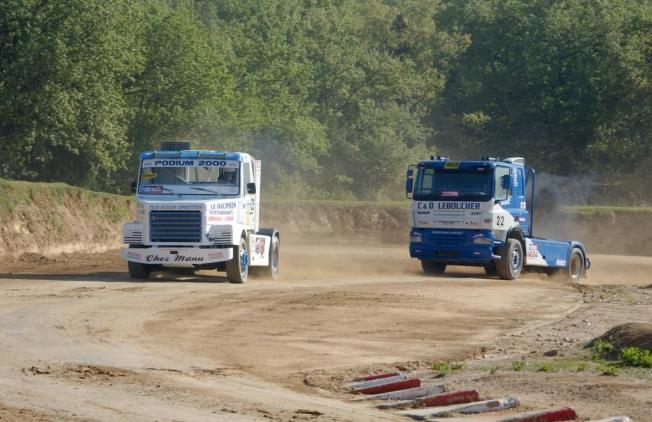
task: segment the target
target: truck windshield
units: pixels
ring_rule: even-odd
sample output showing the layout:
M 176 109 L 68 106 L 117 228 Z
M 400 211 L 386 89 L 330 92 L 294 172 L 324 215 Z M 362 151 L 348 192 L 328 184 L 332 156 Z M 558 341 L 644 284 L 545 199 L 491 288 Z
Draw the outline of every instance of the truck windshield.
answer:
M 199 165 L 183 166 L 172 166 L 164 165 L 158 166 L 145 160 L 141 168 L 138 192 L 142 194 L 208 194 L 235 195 L 239 194 L 240 178 L 237 163 L 223 166 L 219 165 L 203 166 Z M 226 163 L 222 160 L 221 164 Z
M 421 168 L 418 173 L 416 186 L 413 196 L 415 200 L 477 200 L 484 201 L 492 198 L 493 178 L 493 171 L 489 169 L 481 171 L 475 170 L 449 170 L 433 168 Z

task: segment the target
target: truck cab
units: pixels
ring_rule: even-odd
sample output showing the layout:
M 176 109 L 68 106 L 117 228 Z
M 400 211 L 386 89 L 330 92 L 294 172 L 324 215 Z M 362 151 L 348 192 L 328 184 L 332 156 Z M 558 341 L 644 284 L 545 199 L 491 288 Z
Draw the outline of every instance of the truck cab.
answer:
M 261 163 L 246 153 L 211 150 L 191 150 L 188 143 L 163 143 L 160 150 L 140 153 L 138 177 L 131 187 L 136 192 L 136 219 L 123 227 L 123 240 L 128 246 L 121 250 L 122 257 L 128 262 L 129 273 L 132 278 L 148 278 L 152 271 L 170 269 L 187 274 L 199 269 L 213 269 L 225 271 L 230 282 L 246 283 L 251 267 L 275 279 L 278 275 L 280 236 L 275 228 L 259 228 L 261 169 Z
M 420 260 L 424 271 L 430 274 L 443 273 L 448 265 L 464 265 L 483 266 L 489 275 L 497 275 L 504 279 L 517 279 L 524 269 L 544 271 L 551 275 L 564 275 L 574 282 L 584 275 L 590 264 L 584 245 L 576 241 L 559 241 L 533 236 L 535 171 L 522 158 L 516 157 L 500 160 L 488 157 L 475 161 L 452 161 L 444 157 L 434 157 L 409 167 L 407 172 L 406 191 L 408 198 L 412 199 L 410 243 L 410 256 Z

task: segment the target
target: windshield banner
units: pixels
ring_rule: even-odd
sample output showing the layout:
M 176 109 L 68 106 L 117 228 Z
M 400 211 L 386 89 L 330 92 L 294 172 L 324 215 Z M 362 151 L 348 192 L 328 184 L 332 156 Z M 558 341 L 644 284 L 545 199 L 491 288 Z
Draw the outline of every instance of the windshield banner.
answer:
M 158 159 L 151 159 L 143 160 L 142 167 L 144 168 L 159 167 L 215 167 L 238 168 L 239 162 L 232 160 L 206 159 L 195 159 L 163 158 Z

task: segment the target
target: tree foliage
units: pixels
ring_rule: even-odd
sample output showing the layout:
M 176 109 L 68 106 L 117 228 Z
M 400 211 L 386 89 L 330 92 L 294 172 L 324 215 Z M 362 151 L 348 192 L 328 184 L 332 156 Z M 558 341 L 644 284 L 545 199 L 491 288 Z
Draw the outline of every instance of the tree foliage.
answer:
M 641 169 L 652 154 L 652 5 L 640 0 L 565 1 L 559 0 L 210 0 L 73 0 L 69 1 L 7 0 L 0 3 L 0 126 L 0 177 L 65 181 L 94 188 L 120 190 L 127 186 L 140 150 L 155 148 L 162 139 L 188 139 L 203 147 L 247 151 L 264 160 L 268 189 L 295 196 L 370 198 L 397 195 L 405 163 L 426 157 L 438 148 L 469 158 L 482 154 L 523 155 L 542 170 L 567 175 L 590 171 L 605 179 L 642 178 Z

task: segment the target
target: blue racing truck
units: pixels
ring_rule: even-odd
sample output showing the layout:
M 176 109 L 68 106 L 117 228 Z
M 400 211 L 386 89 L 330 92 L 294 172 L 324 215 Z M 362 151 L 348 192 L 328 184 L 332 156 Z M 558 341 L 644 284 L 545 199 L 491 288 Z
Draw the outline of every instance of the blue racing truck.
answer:
M 488 275 L 497 275 L 503 279 L 512 280 L 518 278 L 524 269 L 541 271 L 551 275 L 561 275 L 574 283 L 585 275 L 590 266 L 585 246 L 577 241 L 560 241 L 534 236 L 533 228 L 534 214 L 535 172 L 520 156 L 501 160 L 485 156 L 480 161 L 452 161 L 444 157 L 433 157 L 429 160 L 407 167 L 406 194 L 412 201 L 410 243 L 410 256 L 420 260 L 425 274 L 442 274 L 448 265 L 462 265 L 483 266 Z

